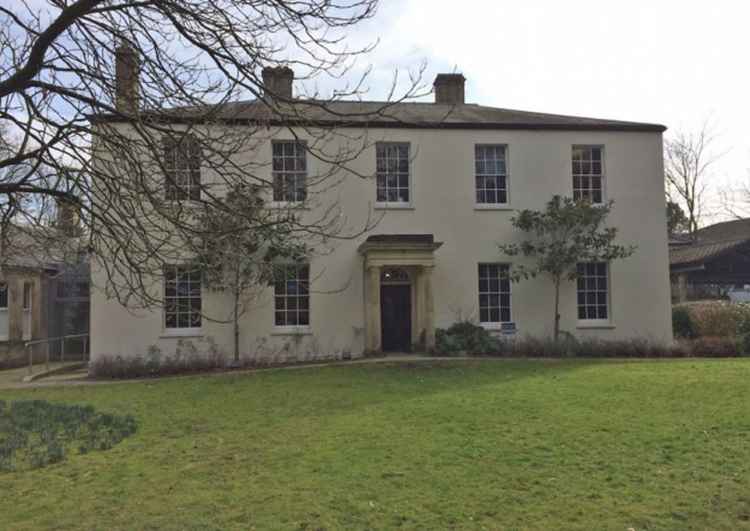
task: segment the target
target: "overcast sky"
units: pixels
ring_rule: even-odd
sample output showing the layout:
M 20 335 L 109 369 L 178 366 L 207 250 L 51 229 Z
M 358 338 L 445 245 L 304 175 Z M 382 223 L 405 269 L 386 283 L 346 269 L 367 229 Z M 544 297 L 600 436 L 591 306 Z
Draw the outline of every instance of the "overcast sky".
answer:
M 741 0 L 630 0 L 626 1 L 570 0 L 381 0 L 378 14 L 350 34 L 347 43 L 354 47 L 379 40 L 377 49 L 357 63 L 357 70 L 372 66 L 367 99 L 380 99 L 386 96 L 394 71 L 416 70 L 423 61 L 428 62 L 424 80 L 430 85 L 436 73 L 458 71 L 467 77 L 467 101 L 486 105 L 545 112 L 662 123 L 671 130 L 695 131 L 708 119 L 716 135 L 714 153 L 725 153 L 713 169 L 711 178 L 712 212 L 720 212 L 718 196 L 721 189 L 735 188 L 750 180 L 750 4 Z M 324 92 L 333 87 L 331 80 L 320 80 L 318 87 Z M 348 81 L 355 82 L 356 72 L 350 72 Z
M 467 101 L 486 105 L 547 112 L 662 123 L 673 129 L 695 130 L 707 119 L 714 123 L 716 152 L 727 152 L 716 165 L 711 180 L 715 197 L 719 190 L 750 179 L 750 4 L 736 0 L 701 2 L 690 0 L 630 0 L 626 2 L 583 0 L 414 0 L 382 0 L 378 15 L 357 33 L 357 40 L 381 39 L 377 50 L 366 59 L 375 68 L 371 82 L 371 97 L 383 97 L 394 69 L 417 66 L 422 59 L 428 60 L 427 80 L 431 83 L 436 73 L 457 70 L 467 77 Z

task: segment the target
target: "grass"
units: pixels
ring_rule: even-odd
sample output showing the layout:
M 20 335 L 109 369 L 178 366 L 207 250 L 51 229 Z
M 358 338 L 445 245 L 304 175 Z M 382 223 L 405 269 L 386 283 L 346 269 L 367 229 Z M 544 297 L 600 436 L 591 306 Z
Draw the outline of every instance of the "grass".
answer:
M 108 451 L 69 456 L 63 463 L 28 472 L 0 474 L 0 527 L 17 530 L 42 529 L 201 529 L 616 529 L 750 529 L 750 360 L 683 360 L 639 362 L 589 361 L 523 361 L 491 360 L 397 365 L 366 365 L 265 372 L 252 375 L 210 376 L 102 386 L 0 391 L 0 399 L 42 399 L 95 406 L 98 411 L 135 416 L 139 431 Z

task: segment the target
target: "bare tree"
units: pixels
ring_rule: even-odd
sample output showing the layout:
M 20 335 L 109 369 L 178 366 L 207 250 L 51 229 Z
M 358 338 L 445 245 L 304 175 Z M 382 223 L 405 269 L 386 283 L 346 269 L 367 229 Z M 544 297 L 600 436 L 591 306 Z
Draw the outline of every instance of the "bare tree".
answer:
M 0 191 L 4 204 L 21 205 L 21 197 L 33 197 L 35 208 L 22 208 L 27 223 L 46 229 L 58 198 L 78 208 L 87 246 L 95 257 L 109 295 L 132 307 L 149 307 L 163 302 L 154 282 L 166 265 L 185 258 L 185 241 L 211 239 L 210 227 L 196 223 L 197 212 L 213 208 L 241 220 L 242 231 L 257 226 L 258 218 L 221 200 L 226 191 L 248 183 L 272 196 L 279 192 L 267 158 L 251 156 L 281 134 L 299 141 L 308 156 L 319 162 L 317 172 L 306 175 L 306 195 L 262 222 L 265 228 L 277 226 L 306 241 L 353 237 L 372 226 L 373 219 L 358 227 L 348 226 L 329 189 L 349 176 L 362 177 L 349 164 L 369 145 L 366 130 L 339 127 L 342 122 L 365 123 L 374 116 L 387 116 L 392 104 L 422 92 L 421 68 L 411 73 L 401 96 L 395 96 L 396 76 L 387 104 L 336 106 L 337 100 L 361 98 L 367 74 L 326 96 L 313 92 L 297 98 L 291 92 L 293 68 L 303 86 L 312 80 L 340 80 L 371 47 L 350 48 L 346 32 L 374 15 L 378 0 L 210 0 L 47 0 L 42 9 L 37 1 L 19 0 L 0 6 L 0 121 L 12 127 L 19 140 L 14 148 L 0 155 L 0 168 L 26 168 L 0 180 Z M 312 212 L 306 216 L 288 216 L 294 207 Z
M 205 209 L 198 214 L 199 223 L 208 229 L 203 233 L 212 237 L 193 241 L 191 265 L 202 275 L 209 289 L 227 293 L 232 299 L 224 315 L 213 315 L 211 320 L 232 324 L 234 340 L 233 351 L 234 363 L 238 364 L 240 360 L 240 318 L 246 313 L 261 291 L 274 280 L 278 270 L 276 266 L 279 259 L 294 261 L 309 254 L 304 244 L 293 237 L 294 215 L 289 216 L 286 223 L 279 223 L 272 211 L 267 208 L 259 189 L 255 186 L 239 185 L 227 192 L 223 202 L 229 207 L 225 210 L 213 208 Z M 237 209 L 247 213 L 246 217 L 238 218 L 231 213 Z
M 721 201 L 724 212 L 728 215 L 735 219 L 744 219 L 750 216 L 750 170 L 747 173 L 747 179 L 744 183 L 737 187 L 722 190 L 721 194 Z
M 714 137 L 707 121 L 696 133 L 679 131 L 670 138 L 665 139 L 664 151 L 665 155 L 665 175 L 668 200 L 681 205 L 684 209 L 687 217 L 687 228 L 690 235 L 695 234 L 698 228 L 705 209 L 705 201 L 711 167 L 721 157 L 712 152 L 712 144 Z

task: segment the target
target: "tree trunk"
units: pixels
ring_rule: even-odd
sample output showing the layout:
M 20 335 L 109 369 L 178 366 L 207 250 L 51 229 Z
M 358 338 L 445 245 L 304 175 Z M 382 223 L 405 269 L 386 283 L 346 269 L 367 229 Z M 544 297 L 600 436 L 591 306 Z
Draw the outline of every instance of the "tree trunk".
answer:
M 559 305 L 560 277 L 554 279 L 555 291 L 555 307 L 554 326 L 553 339 L 556 344 L 558 342 L 560 329 L 559 323 L 560 323 Z

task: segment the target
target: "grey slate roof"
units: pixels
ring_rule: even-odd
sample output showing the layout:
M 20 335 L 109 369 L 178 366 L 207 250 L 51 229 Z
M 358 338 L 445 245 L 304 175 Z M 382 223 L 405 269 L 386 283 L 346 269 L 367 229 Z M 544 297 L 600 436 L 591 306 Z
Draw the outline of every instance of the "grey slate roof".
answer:
M 474 104 L 449 105 L 424 102 L 400 102 L 396 103 L 357 101 L 336 101 L 298 100 L 293 103 L 279 104 L 279 113 L 274 112 L 263 102 L 255 100 L 224 104 L 216 107 L 176 109 L 170 113 L 175 121 L 200 121 L 210 114 L 212 119 L 234 122 L 253 122 L 268 123 L 272 125 L 298 122 L 312 125 L 348 127 L 392 127 L 466 129 L 528 129 L 662 132 L 666 129 L 664 125 L 542 113 L 491 107 Z M 99 115 L 91 120 L 114 120 L 113 116 Z
M 698 265 L 750 242 L 750 219 L 742 219 L 712 225 L 699 230 L 693 243 L 689 244 L 675 245 L 670 247 L 670 266 Z
M 11 225 L 8 231 L 8 238 L 3 249 L 3 254 L 0 258 L 0 266 L 5 267 L 44 270 L 59 270 L 59 264 L 70 261 L 72 257 L 77 257 L 81 241 L 59 237 L 51 230 L 44 230 L 34 227 Z

